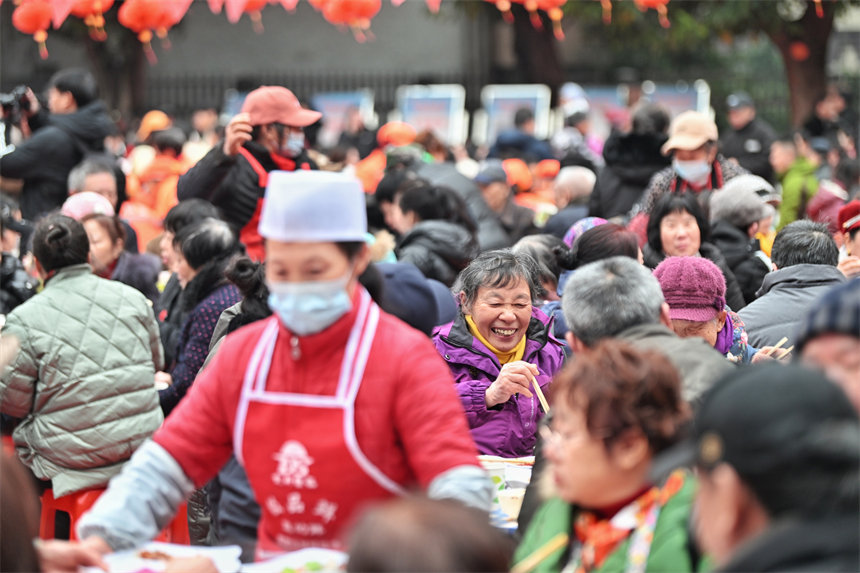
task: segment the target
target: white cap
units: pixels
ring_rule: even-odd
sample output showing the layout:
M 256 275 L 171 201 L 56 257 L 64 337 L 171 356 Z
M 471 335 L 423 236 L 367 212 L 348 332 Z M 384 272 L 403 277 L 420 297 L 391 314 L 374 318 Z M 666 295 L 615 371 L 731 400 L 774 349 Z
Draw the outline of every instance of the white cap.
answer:
M 263 208 L 258 229 L 262 237 L 283 242 L 331 242 L 364 241 L 367 228 L 365 196 L 361 184 L 355 177 L 341 173 L 301 170 L 296 172 L 273 171 L 269 173 Z

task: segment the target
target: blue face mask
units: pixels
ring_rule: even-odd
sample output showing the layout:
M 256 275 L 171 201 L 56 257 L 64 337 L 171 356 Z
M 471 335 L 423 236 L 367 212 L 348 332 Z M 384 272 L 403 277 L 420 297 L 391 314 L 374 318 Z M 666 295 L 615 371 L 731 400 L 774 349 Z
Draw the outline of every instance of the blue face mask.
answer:
M 352 301 L 346 290 L 350 277 L 348 273 L 343 277 L 329 281 L 319 281 L 295 283 L 287 282 L 266 282 L 270 292 L 268 303 L 273 312 L 277 314 L 286 328 L 298 335 L 304 336 L 320 332 L 329 327 L 352 308 Z
M 287 135 L 287 138 L 281 148 L 281 154 L 287 157 L 292 158 L 299 157 L 305 146 L 305 137 L 303 132 L 294 132 L 290 131 Z
M 674 169 L 679 176 L 686 181 L 695 185 L 705 185 L 711 172 L 711 165 L 707 162 L 702 160 L 684 161 L 675 159 L 673 162 Z

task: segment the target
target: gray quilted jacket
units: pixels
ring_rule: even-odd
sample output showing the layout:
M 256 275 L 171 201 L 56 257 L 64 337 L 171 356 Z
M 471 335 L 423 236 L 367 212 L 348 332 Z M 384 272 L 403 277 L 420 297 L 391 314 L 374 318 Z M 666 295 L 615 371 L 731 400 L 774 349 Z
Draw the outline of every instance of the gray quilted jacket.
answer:
M 55 496 L 105 485 L 121 468 L 138 446 L 159 427 L 163 420 L 153 375 L 162 365 L 162 352 L 157 324 L 145 297 L 138 291 L 121 283 L 96 277 L 86 263 L 63 268 L 47 282 L 45 289 L 8 315 L 1 335 L 17 337 L 21 350 L 0 377 L 0 412 L 23 419 L 13 434 L 18 456 L 40 479 L 51 480 Z

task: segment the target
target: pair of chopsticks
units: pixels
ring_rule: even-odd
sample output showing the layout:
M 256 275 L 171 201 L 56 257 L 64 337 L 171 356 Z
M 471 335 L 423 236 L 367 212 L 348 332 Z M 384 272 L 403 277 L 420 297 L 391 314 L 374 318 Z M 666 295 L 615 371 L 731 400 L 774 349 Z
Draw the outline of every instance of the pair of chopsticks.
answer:
M 776 345 L 764 352 L 764 356 L 772 356 L 788 341 L 788 337 L 783 337 Z M 793 350 L 794 346 L 793 345 L 782 351 L 774 358 L 777 360 L 781 360 L 784 358 Z
M 535 377 L 531 377 L 531 381 L 534 388 L 539 401 L 544 413 L 549 413 L 549 406 L 547 401 Z
M 567 533 L 562 532 L 550 539 L 546 544 L 542 546 L 512 567 L 511 573 L 528 573 L 553 553 L 567 545 L 569 538 Z

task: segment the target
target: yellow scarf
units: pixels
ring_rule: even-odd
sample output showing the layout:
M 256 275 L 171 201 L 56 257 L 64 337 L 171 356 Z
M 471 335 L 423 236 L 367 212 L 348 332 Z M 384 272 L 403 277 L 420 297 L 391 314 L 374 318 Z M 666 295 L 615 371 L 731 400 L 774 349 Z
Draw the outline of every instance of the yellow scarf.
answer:
M 464 315 L 471 334 L 474 336 L 490 350 L 494 353 L 502 365 L 506 364 L 510 362 L 522 360 L 524 356 L 526 341 L 526 336 L 522 336 L 520 340 L 514 348 L 509 352 L 501 352 L 493 346 L 482 336 L 473 320 L 471 315 Z

